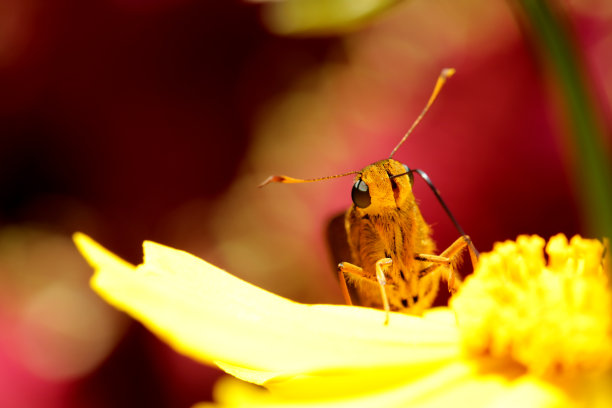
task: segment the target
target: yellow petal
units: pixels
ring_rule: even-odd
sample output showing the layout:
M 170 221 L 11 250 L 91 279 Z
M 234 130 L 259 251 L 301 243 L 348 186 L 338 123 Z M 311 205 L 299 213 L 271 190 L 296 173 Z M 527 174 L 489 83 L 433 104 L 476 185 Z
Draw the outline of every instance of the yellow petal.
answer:
M 373 309 L 344 306 L 299 304 L 275 295 L 247 283 L 188 253 L 149 242 L 144 243 L 145 263 L 137 267 L 125 263 L 82 234 L 75 234 L 75 243 L 96 271 L 91 286 L 111 304 L 133 316 L 180 352 L 202 362 L 219 365 L 238 377 L 257 383 L 269 382 L 277 376 L 279 384 L 298 373 L 313 372 L 317 376 L 340 369 L 396 367 L 408 364 L 423 364 L 440 362 L 456 357 L 459 352 L 457 329 L 451 319 L 440 319 L 439 315 L 450 312 L 439 312 L 436 318 L 423 318 L 394 313 L 388 326 L 383 325 L 384 313 Z
M 359 392 L 329 396 L 319 396 L 315 387 L 313 395 L 288 396 L 284 394 L 259 388 L 228 378 L 222 379 L 215 388 L 215 399 L 220 407 L 311 407 L 315 408 L 402 407 L 422 408 L 427 407 L 468 407 L 472 408 L 487 407 L 510 407 L 533 408 L 571 406 L 571 400 L 561 390 L 534 377 L 521 377 L 518 371 L 507 370 L 503 363 L 488 365 L 487 371 L 480 365 L 464 361 L 449 364 L 415 378 L 409 376 L 403 383 L 390 384 L 384 388 L 374 388 L 362 387 Z M 196 408 L 213 406 L 208 404 L 200 404 Z
M 293 0 L 277 2 L 266 2 L 263 11 L 263 21 L 272 32 L 283 35 L 308 35 L 340 33 L 346 32 L 362 25 L 398 2 L 397 0 Z
M 541 407 L 548 407 L 569 408 L 575 406 L 572 402 L 571 398 L 559 388 L 534 376 L 525 376 L 510 384 L 506 392 L 498 396 L 496 400 L 491 403 L 490 408 Z
M 312 393 L 308 395 L 289 395 L 272 390 L 272 392 L 247 385 L 234 380 L 226 379 L 219 382 L 215 389 L 215 400 L 219 402 L 220 406 L 235 407 L 264 407 L 268 406 L 297 407 L 352 407 L 394 407 L 419 406 L 435 397 L 446 387 L 451 387 L 455 384 L 462 384 L 473 375 L 475 368 L 466 363 L 455 363 L 439 368 L 432 373 L 421 375 L 418 379 L 410 376 L 400 383 L 393 383 L 384 388 L 363 386 L 354 393 L 330 395 L 319 395 L 317 387 L 311 388 Z M 370 373 L 370 379 L 376 382 L 376 377 Z M 479 397 L 472 397 L 473 402 Z

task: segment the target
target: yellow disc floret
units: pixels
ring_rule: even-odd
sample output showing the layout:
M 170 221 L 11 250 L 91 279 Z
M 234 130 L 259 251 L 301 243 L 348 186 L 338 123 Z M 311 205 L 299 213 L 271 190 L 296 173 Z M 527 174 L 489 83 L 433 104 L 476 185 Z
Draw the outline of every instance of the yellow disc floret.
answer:
M 610 367 L 612 360 L 612 307 L 607 271 L 610 265 L 609 252 L 601 241 L 574 236 L 569 243 L 564 235 L 560 234 L 551 238 L 544 251 L 545 240 L 537 236 L 519 236 L 517 240 L 496 244 L 492 252 L 483 254 L 473 275 L 469 277 L 451 303 L 456 314 L 464 346 L 469 353 L 511 359 L 525 366 L 530 372 L 540 375 L 604 370 Z

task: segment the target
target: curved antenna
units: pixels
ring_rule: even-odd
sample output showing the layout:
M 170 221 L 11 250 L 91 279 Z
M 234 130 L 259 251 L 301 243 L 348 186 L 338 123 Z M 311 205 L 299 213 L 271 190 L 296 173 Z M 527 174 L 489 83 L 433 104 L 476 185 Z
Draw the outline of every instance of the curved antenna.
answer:
M 439 203 L 442 207 L 454 225 L 457 230 L 460 234 L 467 242 L 470 247 L 478 259 L 479 253 L 471 240 L 464 231 L 442 198 L 440 193 L 433 183 L 429 177 L 423 170 L 417 169 L 412 169 L 406 172 L 396 175 L 391 176 L 390 178 L 394 178 L 409 174 L 416 173 L 423 179 L 430 188 L 436 197 Z
M 455 68 L 444 68 L 441 72 L 439 76 L 433 91 L 428 102 L 423 110 L 403 137 L 400 141 L 395 147 L 390 154 L 389 159 L 391 159 L 395 153 L 411 133 L 425 115 L 431 105 L 432 105 L 441 89 L 448 78 L 450 78 L 455 72 Z
M 269 177 L 261 183 L 258 187 L 262 187 L 268 184 L 273 182 L 280 183 L 300 183 L 313 182 L 325 180 L 342 177 L 354 174 L 360 173 L 360 171 L 352 171 L 345 173 L 336 175 L 317 178 L 311 179 L 300 179 L 282 175 L 274 175 Z

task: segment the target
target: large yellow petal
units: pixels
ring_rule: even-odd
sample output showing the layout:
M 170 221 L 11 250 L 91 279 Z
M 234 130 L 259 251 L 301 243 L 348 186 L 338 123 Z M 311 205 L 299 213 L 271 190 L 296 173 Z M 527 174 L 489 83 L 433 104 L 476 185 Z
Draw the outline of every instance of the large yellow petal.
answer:
M 313 372 L 313 376 L 332 375 L 357 369 L 393 368 L 412 364 L 417 367 L 454 358 L 460 353 L 456 326 L 449 311 L 432 313 L 430 319 L 392 313 L 389 326 L 383 325 L 384 313 L 373 309 L 344 306 L 299 304 L 275 295 L 247 283 L 188 253 L 149 242 L 144 243 L 145 262 L 137 267 L 125 263 L 83 234 L 75 234 L 75 243 L 96 271 L 91 283 L 93 288 L 111 304 L 133 316 L 180 352 L 202 362 L 218 365 L 237 376 L 256 383 L 280 383 L 305 372 Z
M 432 407 L 494 407 L 498 408 L 519 406 L 523 408 L 568 407 L 572 406 L 572 402 L 567 395 L 557 388 L 534 377 L 525 377 L 520 375 L 524 370 L 513 370 L 500 362 L 484 370 L 482 365 L 477 362 L 458 361 L 440 367 L 432 372 L 423 374 L 420 378 L 409 377 L 402 383 L 389 384 L 387 388 L 374 388 L 362 387 L 360 392 L 331 396 L 319 396 L 315 387 L 311 396 L 299 395 L 294 397 L 265 390 L 227 378 L 220 381 L 215 388 L 215 399 L 218 404 L 200 404 L 196 408 L 212 407 L 301 407 L 324 408 L 412 407 L 417 408 Z

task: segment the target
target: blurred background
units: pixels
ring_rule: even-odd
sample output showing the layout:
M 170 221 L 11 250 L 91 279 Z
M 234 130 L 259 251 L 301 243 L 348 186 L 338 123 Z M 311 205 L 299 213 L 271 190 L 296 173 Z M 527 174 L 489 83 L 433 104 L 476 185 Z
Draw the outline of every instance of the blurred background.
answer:
M 0 6 L 0 407 L 184 407 L 210 398 L 212 385 L 220 373 L 176 354 L 139 325 L 104 304 L 87 286 L 92 272 L 74 249 L 70 235 L 82 230 L 133 264 L 142 261 L 142 240 L 151 240 L 192 252 L 238 276 L 281 295 L 303 302 L 342 302 L 326 237 L 327 222 L 350 205 L 351 177 L 312 184 L 256 186 L 272 173 L 308 178 L 357 170 L 388 155 L 423 107 L 443 66 L 457 69 L 424 120 L 394 157 L 429 174 L 455 215 L 481 252 L 490 250 L 494 242 L 533 232 L 547 237 L 559 232 L 590 235 L 578 202 L 572 145 L 568 140 L 559 94 L 518 12 L 505 1 L 410 0 L 364 13 L 346 8 L 347 21 L 325 20 L 335 11 L 316 9 L 317 0 L 297 0 L 306 5 L 301 14 L 280 2 L 258 4 L 217 0 L 3 0 Z M 586 80 L 599 107 L 609 149 L 612 88 L 612 4 L 604 0 L 571 0 L 555 2 L 565 14 L 567 27 L 582 56 Z M 432 226 L 440 250 L 459 236 L 425 185 L 417 179 L 414 190 L 426 219 Z

